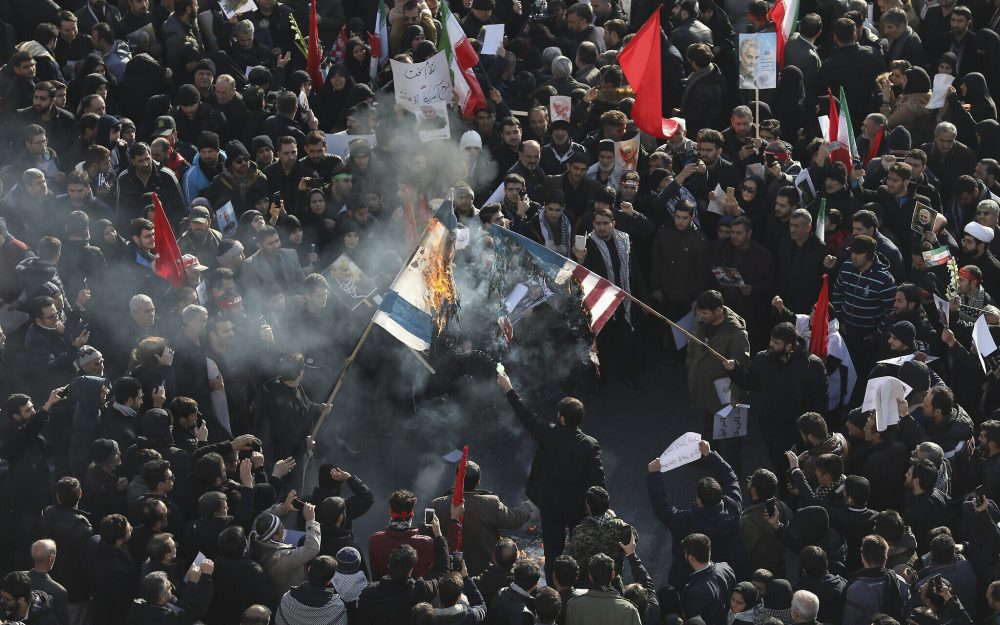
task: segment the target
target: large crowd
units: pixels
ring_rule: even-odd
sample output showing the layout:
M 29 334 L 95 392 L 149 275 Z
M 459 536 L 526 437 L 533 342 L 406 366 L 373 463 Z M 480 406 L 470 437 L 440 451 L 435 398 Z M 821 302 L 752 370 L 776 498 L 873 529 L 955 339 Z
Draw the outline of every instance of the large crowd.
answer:
M 994 95 L 1000 92 L 1000 2 L 981 0 L 777 0 L 795 30 L 785 33 L 768 0 L 521 0 L 1 0 L 0 19 L 0 622 L 33 625 L 403 625 L 487 623 L 491 625 L 967 625 L 1000 623 L 1000 307 L 1000 125 Z M 467 323 L 440 329 L 425 365 L 442 373 L 400 391 L 422 361 L 378 329 L 347 385 L 406 411 L 419 393 L 449 395 L 463 374 L 494 379 L 534 456 L 523 505 L 509 506 L 481 486 L 476 452 L 459 471 L 463 500 L 446 495 L 420 506 L 411 483 L 380 493 L 347 470 L 356 449 L 329 395 L 368 320 L 433 214 L 443 206 L 456 214 L 454 272 Z M 636 552 L 667 547 L 639 539 L 655 533 L 615 515 L 599 442 L 586 433 L 585 404 L 566 391 L 645 393 L 642 376 L 664 367 L 686 379 L 688 406 L 700 433 L 694 501 L 671 500 L 678 490 L 660 457 L 648 463 L 648 504 L 671 538 L 669 566 L 650 573 Z M 479 298 L 503 265 L 496 228 L 508 228 L 580 264 L 630 295 L 591 333 L 579 289 L 532 276 L 504 319 Z M 461 56 L 466 37 L 479 58 L 470 70 L 452 75 L 474 91 L 458 94 L 430 140 L 411 109 L 394 99 L 393 65 Z M 660 72 L 663 125 L 658 137 L 639 131 L 633 118 L 642 85 L 629 84 L 618 58 L 648 19 L 659 32 L 660 54 L 644 60 Z M 745 60 L 740 34 L 773 32 L 782 44 L 773 89 L 740 89 Z M 364 514 L 387 515 L 387 525 L 370 536 L 355 536 L 351 524 Z M 537 522 L 545 555 L 530 553 L 518 528 Z M 751 433 L 720 431 L 720 414 L 744 414 Z M 179 272 L 162 271 L 171 238 L 179 250 Z M 516 344 L 523 366 L 493 367 Z M 569 366 L 550 349 L 573 344 Z

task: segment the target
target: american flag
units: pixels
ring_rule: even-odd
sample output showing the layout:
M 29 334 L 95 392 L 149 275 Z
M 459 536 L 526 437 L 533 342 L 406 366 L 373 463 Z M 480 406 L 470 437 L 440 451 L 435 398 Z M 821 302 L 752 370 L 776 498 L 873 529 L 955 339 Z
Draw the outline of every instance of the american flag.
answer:
M 542 245 L 510 230 L 496 225 L 490 225 L 489 230 L 497 246 L 498 255 L 503 251 L 510 254 L 518 253 L 518 248 L 532 257 L 540 269 L 557 284 L 564 284 L 571 279 L 579 285 L 582 293 L 582 304 L 590 319 L 590 329 L 596 336 L 613 315 L 626 296 L 625 292 L 613 283 L 573 261 Z

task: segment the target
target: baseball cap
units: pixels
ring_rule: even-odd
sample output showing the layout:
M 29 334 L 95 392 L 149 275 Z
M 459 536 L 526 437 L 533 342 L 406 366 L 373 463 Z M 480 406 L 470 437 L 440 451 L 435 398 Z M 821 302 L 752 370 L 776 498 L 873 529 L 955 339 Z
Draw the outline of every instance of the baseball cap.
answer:
M 198 258 L 192 254 L 184 254 L 182 257 L 182 266 L 184 270 L 193 269 L 199 271 L 204 271 L 208 270 L 208 267 L 201 264 Z
M 211 216 L 209 211 L 206 207 L 198 205 L 200 206 L 191 206 L 190 212 L 189 221 L 194 222 L 198 222 L 207 224 L 211 224 Z
M 158 137 L 167 136 L 176 130 L 176 121 L 170 116 L 165 115 L 157 117 L 155 124 L 154 135 Z

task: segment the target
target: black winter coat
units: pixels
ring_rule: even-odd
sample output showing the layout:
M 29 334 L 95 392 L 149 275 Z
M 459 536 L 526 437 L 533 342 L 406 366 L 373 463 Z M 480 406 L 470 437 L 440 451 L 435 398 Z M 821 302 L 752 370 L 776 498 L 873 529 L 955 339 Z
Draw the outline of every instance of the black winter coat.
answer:
M 97 542 L 94 547 L 90 561 L 94 584 L 94 599 L 91 605 L 93 622 L 108 625 L 126 625 L 133 599 L 137 596 L 140 567 L 132 558 L 126 549 L 113 546 L 103 542 Z
M 538 445 L 529 476 L 526 491 L 528 498 L 541 508 L 560 508 L 567 511 L 571 518 L 583 515 L 585 490 L 594 485 L 605 486 L 605 475 L 599 443 L 578 428 L 565 427 L 543 421 L 525 407 L 514 390 L 507 393 L 507 398 L 516 415 Z
M 92 583 L 91 570 L 88 556 L 93 529 L 88 516 L 80 510 L 57 504 L 47 508 L 42 516 L 40 524 L 40 536 L 54 540 L 58 551 L 58 557 L 51 573 L 53 578 L 67 589 L 69 603 L 80 603 L 90 599 Z

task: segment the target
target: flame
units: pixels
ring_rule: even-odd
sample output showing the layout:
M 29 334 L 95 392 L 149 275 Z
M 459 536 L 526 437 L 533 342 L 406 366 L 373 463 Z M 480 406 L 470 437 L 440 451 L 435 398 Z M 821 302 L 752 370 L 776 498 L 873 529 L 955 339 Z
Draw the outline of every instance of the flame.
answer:
M 440 229 L 444 231 L 442 236 L 427 237 L 427 245 L 422 248 L 419 254 L 423 256 L 420 264 L 426 289 L 425 296 L 427 302 L 436 317 L 435 322 L 439 333 L 443 331 L 450 315 L 451 310 L 457 300 L 452 267 L 452 258 L 454 254 L 454 246 L 449 243 L 454 236 L 435 218 L 431 227 Z

